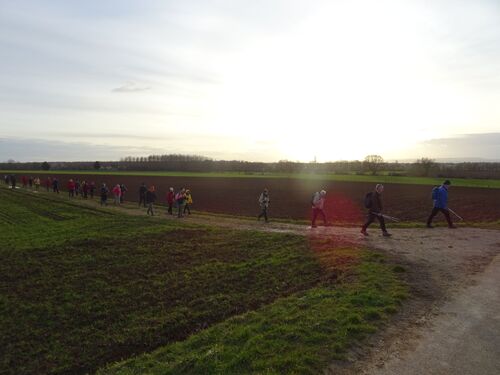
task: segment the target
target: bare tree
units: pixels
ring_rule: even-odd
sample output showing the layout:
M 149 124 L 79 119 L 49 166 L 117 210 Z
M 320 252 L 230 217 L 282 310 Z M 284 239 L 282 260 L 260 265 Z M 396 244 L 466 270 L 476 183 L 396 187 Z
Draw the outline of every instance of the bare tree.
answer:
M 436 165 L 435 161 L 432 159 L 423 157 L 419 159 L 418 159 L 415 164 L 416 164 L 417 170 L 420 170 L 422 175 L 426 177 L 428 177 L 431 171 Z
M 370 171 L 372 175 L 376 175 L 378 171 L 382 168 L 384 162 L 383 158 L 379 155 L 370 155 L 366 156 L 363 163 L 365 168 Z

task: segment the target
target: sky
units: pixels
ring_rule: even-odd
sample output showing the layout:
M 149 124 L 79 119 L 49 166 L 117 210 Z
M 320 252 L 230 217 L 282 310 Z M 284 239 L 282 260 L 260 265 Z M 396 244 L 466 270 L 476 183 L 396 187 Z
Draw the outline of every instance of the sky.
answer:
M 36 161 L 51 160 L 115 160 L 125 156 L 173 153 L 204 155 L 216 159 L 260 161 L 324 161 L 361 159 L 375 153 L 390 161 L 426 157 L 435 158 L 500 160 L 500 1 L 388 0 L 274 0 L 94 1 L 0 0 L 0 160 Z

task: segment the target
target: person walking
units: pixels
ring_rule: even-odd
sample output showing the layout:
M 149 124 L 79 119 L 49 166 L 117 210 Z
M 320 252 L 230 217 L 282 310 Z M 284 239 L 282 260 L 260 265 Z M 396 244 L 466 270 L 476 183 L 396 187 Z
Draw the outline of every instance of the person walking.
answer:
M 114 201 L 115 205 L 120 205 L 121 195 L 121 189 L 119 184 L 116 184 L 114 188 L 113 187 L 112 192 L 114 196 Z
M 82 182 L 81 188 L 82 192 L 82 195 L 84 199 L 88 199 L 88 194 L 89 186 L 85 180 L 83 181 Z
M 4 181 L 7 186 L 11 185 L 10 184 L 10 176 L 8 175 L 4 175 Z
M 188 215 L 191 215 L 190 206 L 192 205 L 193 201 L 191 193 L 189 189 L 186 189 L 185 198 L 185 203 L 183 211 L 183 214 L 186 214 L 186 210 L 188 213 Z
M 384 190 L 384 186 L 381 184 L 377 184 L 374 191 L 367 194 L 365 205 L 368 210 L 367 217 L 366 221 L 362 227 L 361 232 L 364 236 L 368 236 L 367 229 L 369 225 L 375 221 L 376 218 L 379 222 L 382 232 L 383 236 L 388 237 L 392 236 L 387 231 L 384 218 L 382 214 L 383 205 L 382 202 L 382 194 Z
M 148 190 L 145 183 L 143 182 L 140 187 L 139 190 L 139 207 L 140 207 L 142 203 L 145 209 L 146 206 L 146 198 L 147 190 Z
M 45 181 L 45 183 L 46 191 L 49 192 L 50 190 L 51 185 L 52 187 L 52 181 L 50 177 L 47 177 Z
M 120 199 L 120 203 L 124 203 L 124 198 L 125 194 L 128 190 L 124 184 L 120 184 L 121 194 Z
M 81 192 L 81 184 L 79 180 L 80 179 L 76 179 L 75 184 L 74 182 L 75 187 L 74 191 L 76 196 L 78 196 Z
M 71 178 L 68 182 L 67 186 L 68 190 L 69 198 L 73 198 L 75 195 L 75 183 Z
M 100 205 L 103 206 L 107 206 L 107 201 L 109 190 L 105 183 L 103 183 L 100 190 Z
M 35 191 L 38 191 L 40 186 L 40 179 L 39 177 L 35 177 L 33 181 L 34 187 L 35 187 Z
M 28 184 L 30 189 L 34 188 L 33 187 L 34 180 L 32 176 L 30 176 L 28 180 Z
M 311 226 L 312 228 L 316 228 L 317 227 L 316 222 L 318 216 L 321 215 L 322 218 L 325 226 L 329 225 L 328 224 L 327 218 L 324 210 L 324 206 L 326 198 L 326 190 L 322 190 L 319 192 L 314 193 L 312 200 L 312 222 Z
M 26 176 L 22 176 L 21 179 L 22 184 L 23 188 L 27 188 L 27 185 L 28 181 Z
M 16 177 L 13 173 L 10 177 L 10 181 L 12 189 L 15 189 L 16 187 Z
M 450 180 L 445 180 L 441 186 L 434 188 L 432 192 L 433 204 L 433 208 L 429 217 L 426 224 L 427 228 L 433 228 L 432 223 L 433 218 L 437 215 L 438 212 L 442 212 L 446 219 L 448 224 L 448 228 L 452 229 L 456 228 L 451 219 L 450 213 L 448 207 L 448 191 L 451 184 Z
M 259 202 L 261 210 L 260 215 L 259 213 L 258 218 L 259 222 L 261 218 L 264 217 L 266 223 L 268 223 L 269 222 L 268 217 L 268 210 L 270 203 L 270 199 L 269 195 L 268 190 L 269 189 L 265 188 L 259 197 Z
M 52 181 L 53 192 L 59 194 L 59 182 L 57 178 L 54 178 Z
M 148 209 L 147 210 L 147 214 L 153 216 L 154 216 L 154 204 L 156 200 L 155 186 L 150 186 L 150 187 L 146 193 L 146 201 Z
M 173 215 L 173 206 L 175 198 L 174 189 L 173 187 L 170 187 L 168 193 L 167 191 L 167 195 L 166 200 L 167 198 L 168 211 L 167 209 L 168 214 Z
M 183 210 L 186 198 L 186 192 L 185 188 L 182 188 L 176 195 L 175 197 L 176 203 L 178 207 L 178 218 L 184 217 L 183 216 Z
M 94 181 L 93 180 L 90 184 L 89 189 L 90 194 L 90 198 L 92 199 L 94 198 L 95 188 L 96 190 L 96 185 Z

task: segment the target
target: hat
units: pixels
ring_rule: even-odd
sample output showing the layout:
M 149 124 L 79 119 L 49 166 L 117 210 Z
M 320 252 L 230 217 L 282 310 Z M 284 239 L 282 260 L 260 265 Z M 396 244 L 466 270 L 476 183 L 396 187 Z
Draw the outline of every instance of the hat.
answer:
M 451 185 L 451 181 L 449 180 L 445 180 L 443 183 L 443 185 Z
M 322 195 L 326 195 L 326 191 L 325 190 L 321 190 L 320 193 Z

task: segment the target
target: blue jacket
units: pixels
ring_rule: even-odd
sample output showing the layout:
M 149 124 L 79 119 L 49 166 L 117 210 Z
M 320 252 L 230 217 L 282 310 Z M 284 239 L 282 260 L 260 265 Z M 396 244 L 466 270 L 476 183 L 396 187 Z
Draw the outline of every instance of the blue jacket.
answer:
M 443 185 L 438 188 L 437 197 L 437 198 L 438 199 L 434 200 L 434 207 L 439 208 L 447 208 L 448 196 L 448 191 Z

